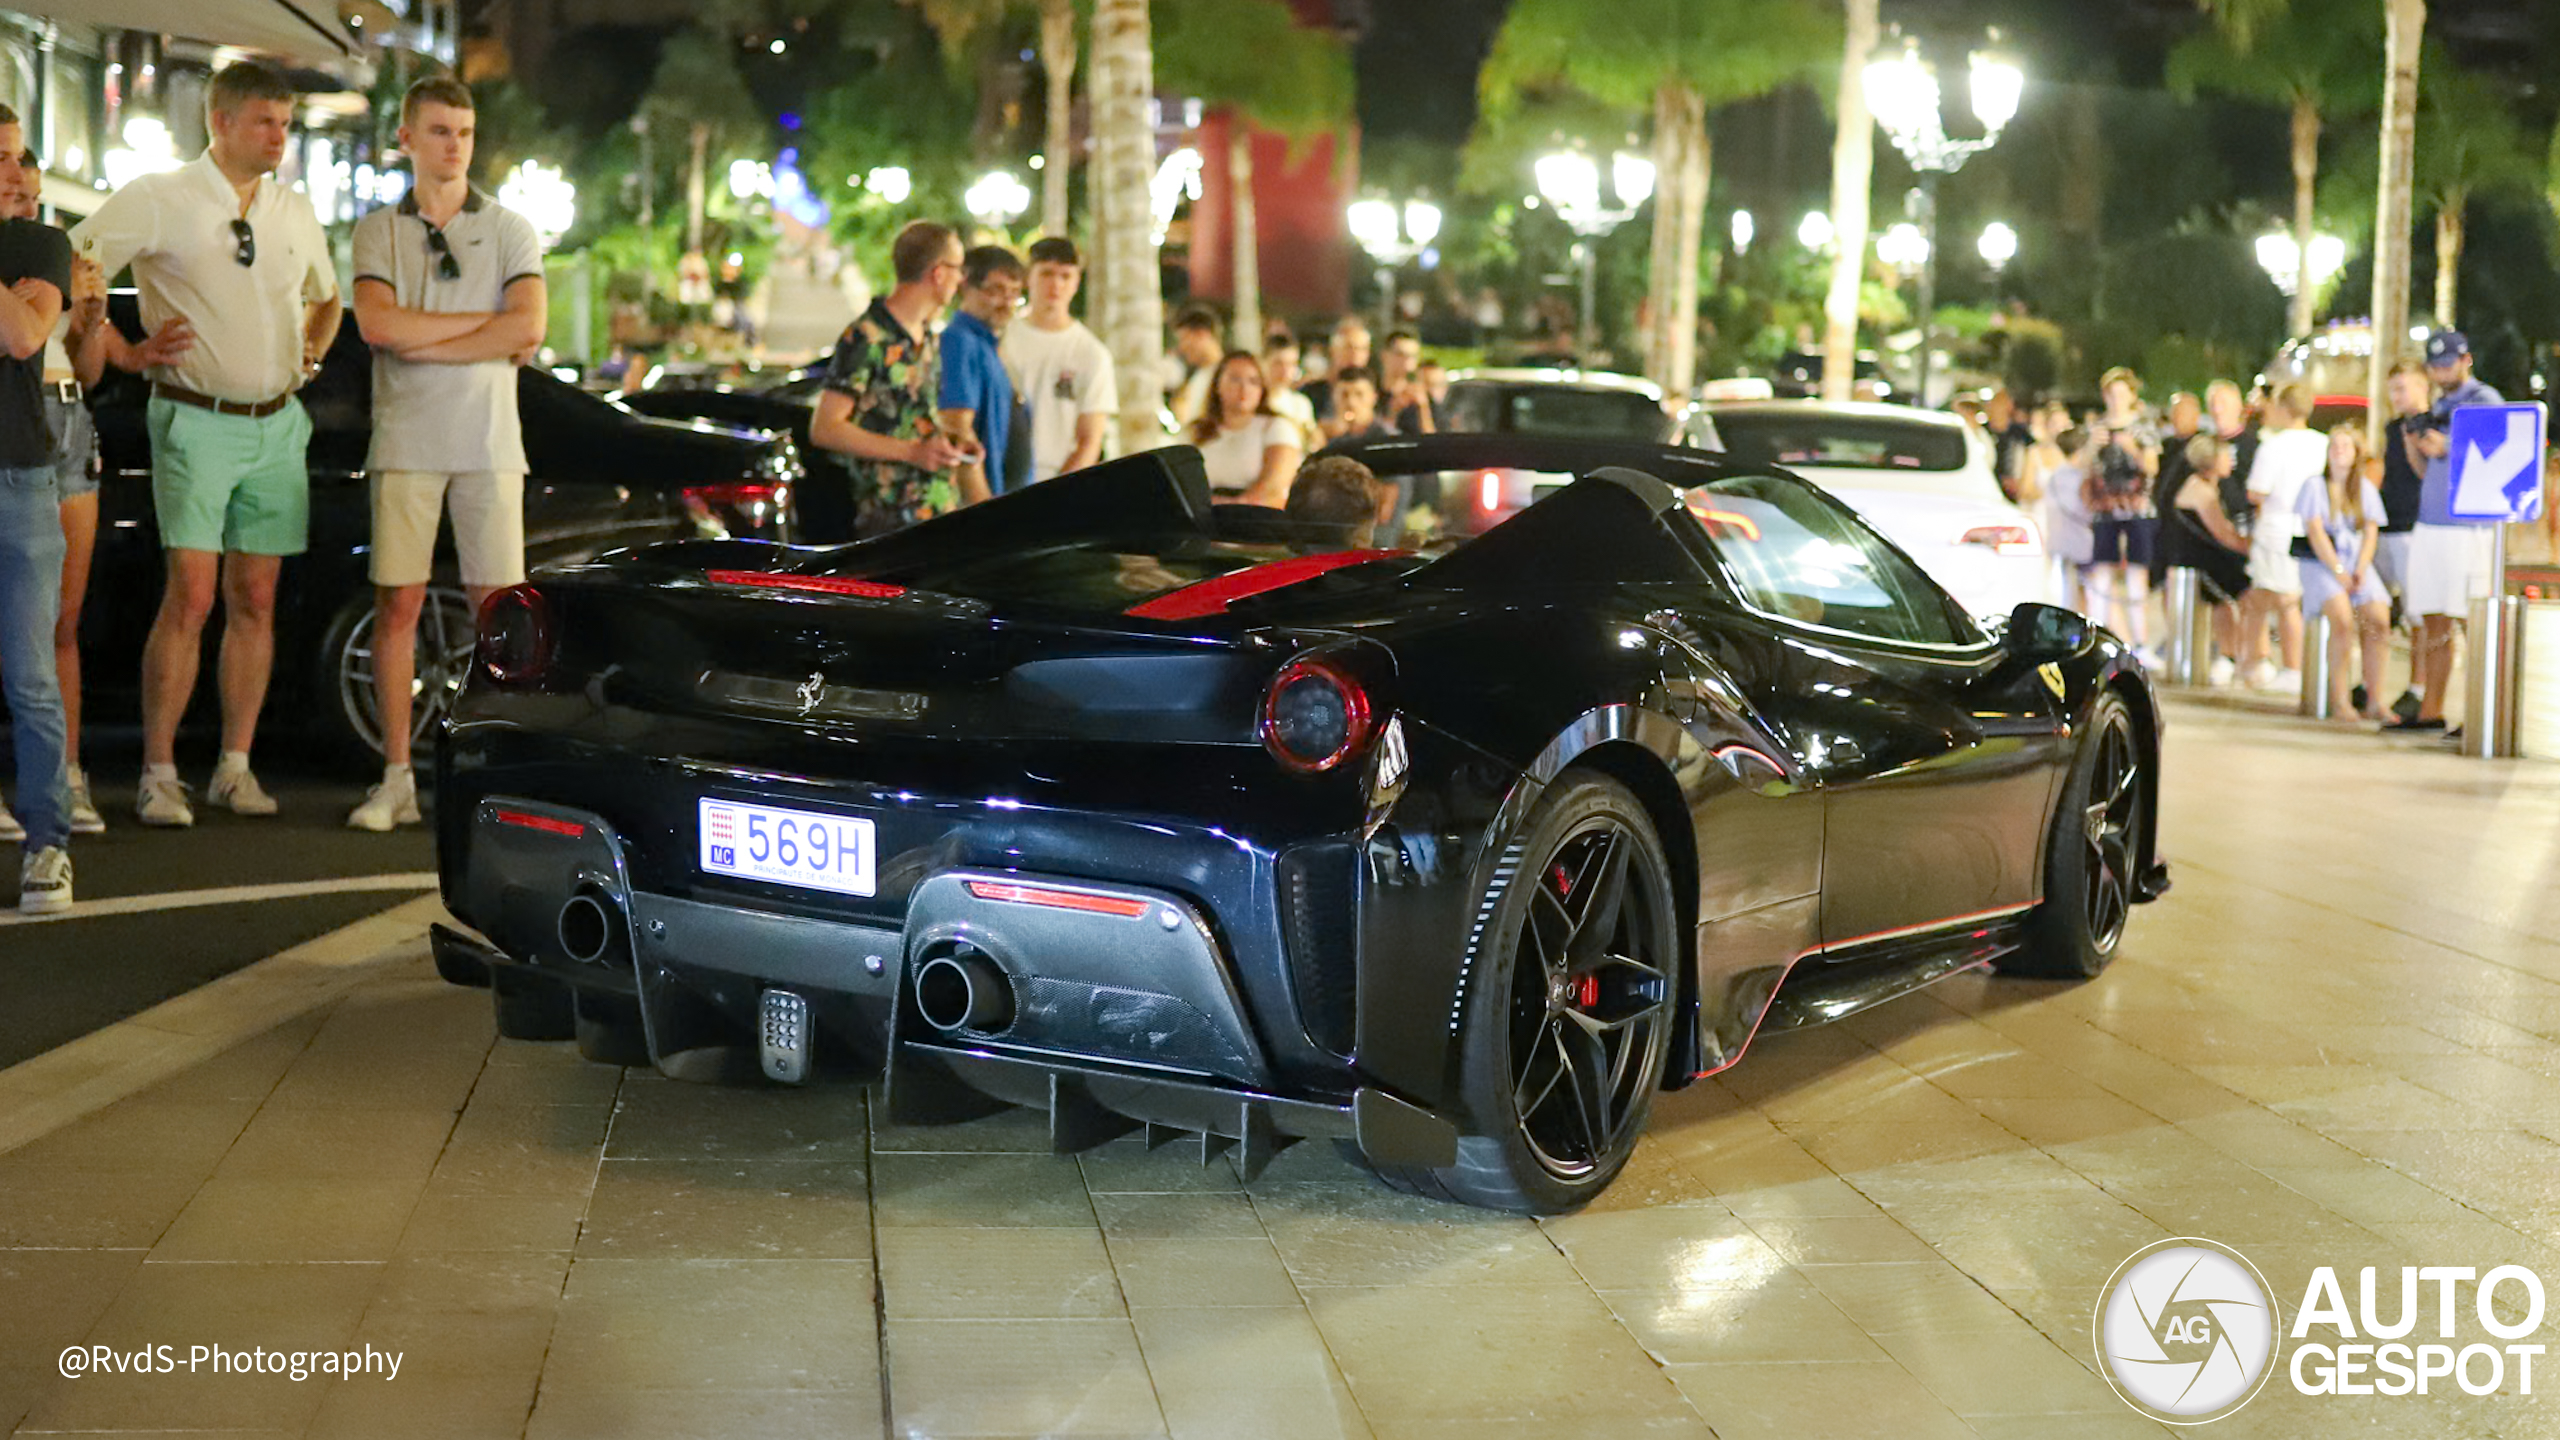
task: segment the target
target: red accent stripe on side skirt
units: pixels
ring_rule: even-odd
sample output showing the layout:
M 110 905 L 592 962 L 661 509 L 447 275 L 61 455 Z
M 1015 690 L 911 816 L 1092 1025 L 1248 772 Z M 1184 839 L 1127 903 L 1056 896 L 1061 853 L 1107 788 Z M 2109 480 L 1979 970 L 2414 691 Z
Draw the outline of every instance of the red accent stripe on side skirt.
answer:
M 715 585 L 764 588 L 862 598 L 889 599 L 907 594 L 906 587 L 846 577 L 732 570 L 710 570 L 705 577 Z
M 1293 585 L 1340 568 L 1412 553 L 1393 549 L 1370 549 L 1297 556 L 1240 570 L 1177 589 L 1126 610 L 1131 617 L 1161 620 L 1184 620 L 1222 613 L 1235 601 Z

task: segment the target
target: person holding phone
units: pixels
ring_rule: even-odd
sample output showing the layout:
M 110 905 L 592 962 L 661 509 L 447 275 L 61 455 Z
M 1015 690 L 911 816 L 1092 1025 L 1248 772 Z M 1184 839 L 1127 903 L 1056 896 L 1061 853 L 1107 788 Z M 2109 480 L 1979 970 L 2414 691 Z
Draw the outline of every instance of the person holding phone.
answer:
M 895 286 L 872 302 L 841 336 L 829 363 L 811 426 L 812 443 L 853 459 L 852 534 L 809 536 L 822 543 L 871 538 L 956 509 L 961 496 L 952 471 L 984 452 L 943 435 L 937 419 L 940 360 L 933 323 L 958 293 L 965 273 L 965 253 L 956 231 L 940 222 L 917 221 L 904 228 L 891 245 Z

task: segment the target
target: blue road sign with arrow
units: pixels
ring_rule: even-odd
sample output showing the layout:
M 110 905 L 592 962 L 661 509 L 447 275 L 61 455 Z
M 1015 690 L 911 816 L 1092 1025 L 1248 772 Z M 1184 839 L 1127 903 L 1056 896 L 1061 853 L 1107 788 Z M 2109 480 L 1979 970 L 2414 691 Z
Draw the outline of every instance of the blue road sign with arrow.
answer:
M 2543 462 L 2548 416 L 2544 404 L 2530 402 L 2463 406 L 2453 410 L 2449 429 L 2451 477 L 2448 511 L 2451 520 L 2463 523 L 2513 523 L 2535 519 L 2541 514 Z

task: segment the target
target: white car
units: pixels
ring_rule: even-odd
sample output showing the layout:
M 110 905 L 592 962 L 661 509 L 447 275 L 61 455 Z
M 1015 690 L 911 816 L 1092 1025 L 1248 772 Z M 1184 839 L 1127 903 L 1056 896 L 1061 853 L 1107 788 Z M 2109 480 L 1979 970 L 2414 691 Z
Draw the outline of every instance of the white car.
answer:
M 1977 616 L 2004 615 L 2020 602 L 2053 600 L 2051 570 L 2039 522 L 2002 492 L 1995 475 L 1991 443 L 1977 429 L 1955 415 L 1892 405 L 1777 400 L 1703 405 L 1688 413 L 1683 441 L 1743 463 L 1783 467 L 1824 488 L 1880 529 Z

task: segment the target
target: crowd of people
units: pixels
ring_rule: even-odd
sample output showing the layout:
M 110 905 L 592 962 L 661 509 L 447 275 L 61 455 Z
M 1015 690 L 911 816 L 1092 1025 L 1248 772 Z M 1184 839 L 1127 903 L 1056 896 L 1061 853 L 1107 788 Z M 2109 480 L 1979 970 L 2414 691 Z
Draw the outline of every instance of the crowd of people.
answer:
M 2403 362 L 2389 377 L 2390 418 L 2378 454 L 2369 453 L 2361 420 L 2314 430 L 2315 394 L 2302 382 L 2280 386 L 2253 407 L 2243 388 L 2228 379 L 2170 397 L 2164 414 L 2144 403 L 2141 377 L 2120 367 L 2101 377 L 2102 406 L 2077 418 L 2060 403 L 2022 409 L 2005 390 L 1992 395 L 1976 416 L 1992 439 L 1999 481 L 2011 498 L 2042 513 L 2050 550 L 2063 561 L 2075 604 L 2131 641 L 2148 664 L 2158 664 L 2161 583 L 2171 567 L 2193 570 L 2212 613 L 2209 685 L 2298 690 L 2311 620 L 2325 621 L 2329 712 L 2401 733 L 2443 731 L 2459 626 L 2472 601 L 2494 592 L 2488 529 L 2451 518 L 2450 414 L 2460 406 L 2498 403 L 2498 393 L 2473 376 L 2469 343 L 2459 331 L 2437 330 L 2426 339 L 2423 362 Z M 2383 702 L 2393 627 L 2410 631 L 2413 675 L 2395 700 Z
M 249 817 L 278 812 L 249 763 L 274 657 L 275 590 L 283 561 L 308 545 L 310 422 L 296 393 L 317 374 L 346 313 L 329 241 L 307 197 L 278 179 L 300 97 L 283 75 L 251 62 L 218 71 L 207 89 L 208 146 L 194 162 L 127 182 L 68 234 L 35 220 L 42 180 L 14 112 L 0 114 L 0 386 L 0 676 L 12 714 L 18 813 L 0 809 L 0 837 L 21 841 L 20 911 L 49 914 L 73 903 L 70 837 L 107 828 L 78 759 L 80 667 L 76 636 L 97 520 L 98 449 L 84 400 L 109 366 L 148 375 L 153 511 L 164 556 L 164 587 L 141 658 L 143 766 L 132 815 L 147 826 L 192 826 L 198 799 L 176 769 L 176 731 L 197 689 L 203 633 L 219 600 L 219 755 L 202 802 Z M 422 820 L 410 752 L 414 638 L 440 529 L 449 510 L 463 585 L 475 601 L 524 577 L 523 448 L 513 372 L 537 354 L 548 318 L 540 241 L 528 222 L 471 188 L 475 101 L 459 81 L 435 76 L 403 96 L 399 139 L 414 174 L 402 202 L 367 214 L 353 232 L 352 310 L 373 354 L 370 577 L 376 587 L 375 684 L 386 754 L 383 776 L 346 818 L 350 827 L 383 833 Z M 106 279 L 131 266 L 147 339 L 130 343 L 106 316 Z
M 1021 257 L 999 244 L 965 248 L 958 231 L 937 221 L 909 224 L 891 244 L 892 284 L 847 328 L 830 357 L 811 429 L 812 444 L 845 457 L 855 484 L 842 534 L 822 520 L 809 535 L 820 540 L 869 538 L 1096 462 L 1121 404 L 1111 354 L 1071 310 L 1082 279 L 1082 258 L 1071 239 L 1039 238 Z M 1283 324 L 1265 330 L 1259 352 L 1227 345 L 1225 321 L 1203 305 L 1176 314 L 1163 400 L 1176 437 L 1200 450 L 1215 500 L 1288 511 L 1312 454 L 1337 440 L 1435 432 L 1448 378 L 1409 330 L 1389 334 L 1372 365 L 1372 332 L 1358 317 L 1345 317 L 1328 333 L 1322 377 L 1304 376 L 1301 341 Z M 1412 496 L 1388 489 L 1376 506 L 1380 523 L 1392 523 Z

